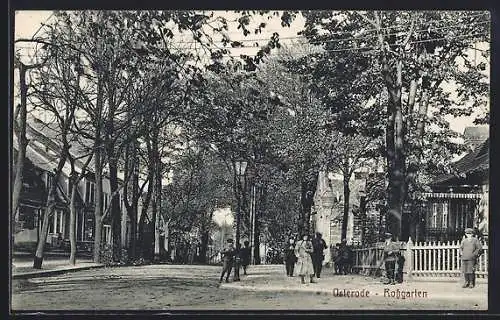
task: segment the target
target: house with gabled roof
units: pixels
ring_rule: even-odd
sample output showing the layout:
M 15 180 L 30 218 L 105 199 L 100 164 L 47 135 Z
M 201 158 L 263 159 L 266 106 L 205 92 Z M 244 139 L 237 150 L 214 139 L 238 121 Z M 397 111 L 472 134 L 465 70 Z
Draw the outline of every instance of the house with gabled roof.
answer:
M 26 249 L 31 251 L 36 246 L 41 230 L 41 223 L 46 205 L 48 188 L 52 181 L 60 150 L 57 126 L 45 123 L 35 118 L 28 122 L 26 135 L 29 141 L 26 151 L 26 155 L 23 178 L 23 186 L 21 191 L 18 211 L 13 214 L 14 226 L 14 231 L 12 235 L 14 239 L 14 249 Z M 93 172 L 94 165 L 91 160 L 83 179 L 79 183 L 77 190 L 77 205 L 76 228 L 77 245 L 80 250 L 90 251 L 93 247 L 95 224 L 94 210 L 95 192 L 95 180 Z M 71 173 L 71 167 L 67 161 L 62 171 L 57 185 L 56 202 L 56 210 L 50 221 L 47 242 L 48 247 L 67 247 L 69 242 L 69 177 Z M 89 153 L 87 144 L 79 137 L 78 142 L 75 138 L 71 143 L 73 152 L 78 155 L 75 164 L 77 172 L 81 172 L 84 163 L 87 159 L 85 155 Z M 103 184 L 103 208 L 107 207 L 110 201 L 110 187 L 108 178 L 104 175 Z M 102 239 L 104 243 L 111 243 L 111 228 L 109 219 L 104 220 Z M 122 192 L 119 193 L 122 218 L 126 220 L 125 228 L 129 224 L 123 201 Z M 17 138 L 14 132 L 14 153 L 17 154 Z
M 489 164 L 489 138 L 484 136 L 484 130 L 473 130 L 468 127 L 465 131 L 465 141 L 473 142 L 468 153 L 452 164 L 452 172 L 436 177 L 430 185 L 432 192 L 423 194 L 426 199 L 423 216 L 417 232 L 417 240 L 436 241 L 451 241 L 461 239 L 465 228 L 475 228 L 480 231 L 483 236 L 487 238 L 488 234 Z M 473 138 L 469 135 L 473 133 Z

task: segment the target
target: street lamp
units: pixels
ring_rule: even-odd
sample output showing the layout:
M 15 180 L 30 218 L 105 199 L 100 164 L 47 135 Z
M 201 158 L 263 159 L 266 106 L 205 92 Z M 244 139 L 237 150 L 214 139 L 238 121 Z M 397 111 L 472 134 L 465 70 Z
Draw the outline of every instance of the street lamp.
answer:
M 247 166 L 247 162 L 243 160 L 235 161 L 234 166 L 237 183 L 237 195 L 236 228 L 236 251 L 235 266 L 235 270 L 234 274 L 233 281 L 240 281 L 239 273 L 240 263 L 239 253 L 240 251 L 240 235 L 241 213 L 241 192 L 242 194 L 241 177 L 245 176 L 245 171 Z

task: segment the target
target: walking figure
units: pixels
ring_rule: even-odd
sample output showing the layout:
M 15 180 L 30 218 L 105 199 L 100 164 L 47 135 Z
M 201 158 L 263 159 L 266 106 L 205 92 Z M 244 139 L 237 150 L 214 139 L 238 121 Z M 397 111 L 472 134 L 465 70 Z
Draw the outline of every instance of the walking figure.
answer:
M 313 247 L 312 260 L 315 273 L 316 277 L 320 278 L 321 273 L 322 269 L 322 264 L 325 257 L 324 254 L 324 249 L 328 249 L 325 241 L 322 237 L 321 233 L 317 232 L 316 232 L 315 236 L 312 240 Z
M 462 263 L 462 268 L 464 275 L 464 283 L 463 288 L 474 288 L 475 284 L 475 270 L 476 262 L 482 250 L 482 246 L 480 242 L 477 238 L 473 237 L 473 229 L 469 228 L 465 228 L 465 237 L 462 241 L 460 247 L 460 252 Z
M 223 269 L 220 278 L 220 282 L 224 281 L 223 280 L 225 274 L 226 276 L 225 282 L 229 283 L 229 278 L 234 260 L 235 252 L 235 250 L 232 239 L 228 239 L 227 242 L 226 247 L 221 250 L 221 252 L 223 263 Z
M 343 239 L 341 242 L 339 249 L 340 270 L 340 274 L 346 275 L 351 273 L 352 265 L 352 253 L 351 249 L 347 244 L 347 240 Z
M 342 270 L 341 269 L 341 259 L 342 257 L 340 253 L 340 243 L 336 243 L 334 247 L 333 243 L 331 246 L 331 255 L 334 268 L 334 274 L 340 274 Z
M 297 258 L 297 263 L 298 273 L 301 278 L 301 283 L 305 284 L 305 276 L 310 276 L 310 283 L 314 283 L 313 276 L 314 278 L 314 270 L 312 262 L 311 255 L 313 251 L 313 247 L 308 235 L 304 234 L 301 240 L 298 241 L 295 247 L 295 254 Z
M 396 284 L 395 279 L 395 266 L 398 254 L 399 254 L 399 246 L 392 241 L 392 233 L 385 233 L 384 252 L 384 258 L 387 281 L 383 284 L 389 284 L 394 285 Z
M 245 240 L 247 241 L 244 241 L 244 247 L 240 249 L 241 263 L 243 268 L 244 274 L 245 275 L 247 275 L 247 268 L 250 263 L 251 252 L 251 248 L 249 246 L 249 241 Z
M 295 263 L 297 262 L 297 257 L 295 254 L 295 240 L 292 238 L 290 238 L 289 241 L 284 250 L 285 262 L 285 264 L 287 276 L 292 277 L 293 275 Z

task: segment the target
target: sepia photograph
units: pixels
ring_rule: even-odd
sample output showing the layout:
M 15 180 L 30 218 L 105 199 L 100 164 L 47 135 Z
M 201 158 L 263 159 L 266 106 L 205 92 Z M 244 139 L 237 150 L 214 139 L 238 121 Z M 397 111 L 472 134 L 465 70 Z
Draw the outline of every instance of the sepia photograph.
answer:
M 9 306 L 11 315 L 38 312 L 148 311 L 152 312 L 189 311 L 411 311 L 418 310 L 484 312 L 488 310 L 489 231 L 490 77 L 491 12 L 482 10 L 85 10 L 13 10 L 9 94 Z

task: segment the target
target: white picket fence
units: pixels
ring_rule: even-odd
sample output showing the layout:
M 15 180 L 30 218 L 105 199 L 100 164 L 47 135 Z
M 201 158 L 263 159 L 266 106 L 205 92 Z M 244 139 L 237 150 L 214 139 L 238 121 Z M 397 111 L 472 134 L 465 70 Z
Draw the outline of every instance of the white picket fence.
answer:
M 442 242 L 419 242 L 414 244 L 411 239 L 406 243 L 401 243 L 401 254 L 405 257 L 405 261 L 403 271 L 406 276 L 411 277 L 461 277 L 461 261 L 459 253 L 460 241 Z M 381 274 L 384 268 L 383 261 L 383 243 L 378 243 L 370 247 L 364 248 L 361 247 L 353 248 L 353 271 L 364 274 Z M 484 253 L 479 257 L 476 269 L 476 275 L 481 278 L 488 278 L 488 243 L 482 243 Z

